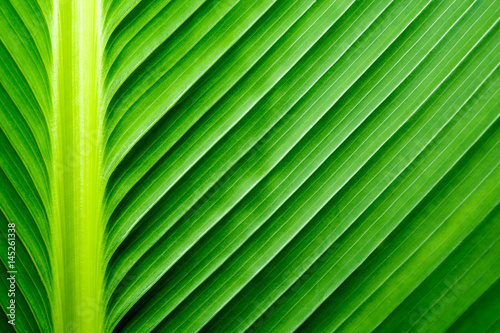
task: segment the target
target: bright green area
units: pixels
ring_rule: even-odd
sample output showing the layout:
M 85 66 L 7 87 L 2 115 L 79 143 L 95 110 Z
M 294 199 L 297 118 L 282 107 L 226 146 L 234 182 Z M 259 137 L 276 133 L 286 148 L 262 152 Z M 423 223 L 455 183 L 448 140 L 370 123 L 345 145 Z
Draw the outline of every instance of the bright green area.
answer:
M 0 332 L 312 332 L 500 332 L 500 323 L 500 59 L 500 6 L 497 0 L 258 0 L 0 0 L 0 178 L 1 270 L 8 271 L 7 222 L 16 223 L 16 326 L 9 325 L 5 315 L 0 318 Z M 5 313 L 10 300 L 8 279 L 1 278 L 0 302 Z

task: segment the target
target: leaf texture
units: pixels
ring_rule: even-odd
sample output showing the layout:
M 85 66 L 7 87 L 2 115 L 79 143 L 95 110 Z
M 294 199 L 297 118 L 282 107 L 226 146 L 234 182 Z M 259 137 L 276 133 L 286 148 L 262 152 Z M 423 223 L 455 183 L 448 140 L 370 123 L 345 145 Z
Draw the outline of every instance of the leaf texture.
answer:
M 500 8 L 498 0 L 256 0 L 0 0 L 0 214 L 2 239 L 8 240 L 7 223 L 16 224 L 16 326 L 9 325 L 5 315 L 0 323 L 2 332 L 419 332 L 499 332 L 500 205 Z M 11 299 L 2 290 L 0 301 L 5 312 Z M 2 269 L 9 271 L 9 258 L 1 255 Z M 1 284 L 7 292 L 8 279 Z

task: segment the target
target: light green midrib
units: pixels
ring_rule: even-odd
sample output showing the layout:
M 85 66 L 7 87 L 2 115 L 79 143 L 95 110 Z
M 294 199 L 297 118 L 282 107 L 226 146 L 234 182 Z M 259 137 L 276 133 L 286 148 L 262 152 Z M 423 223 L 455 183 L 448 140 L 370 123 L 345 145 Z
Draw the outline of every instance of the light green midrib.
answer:
M 55 0 L 52 27 L 53 55 L 54 63 L 52 79 L 54 115 L 51 134 L 54 154 L 54 162 L 52 186 L 54 215 L 51 225 L 52 241 L 52 260 L 54 291 L 52 298 L 54 331 L 100 332 L 102 327 L 103 314 L 101 301 L 102 283 L 101 251 L 102 237 L 102 229 L 100 223 L 100 212 L 103 184 L 101 173 L 102 112 L 100 111 L 101 63 L 100 29 L 101 5 L 100 0 Z

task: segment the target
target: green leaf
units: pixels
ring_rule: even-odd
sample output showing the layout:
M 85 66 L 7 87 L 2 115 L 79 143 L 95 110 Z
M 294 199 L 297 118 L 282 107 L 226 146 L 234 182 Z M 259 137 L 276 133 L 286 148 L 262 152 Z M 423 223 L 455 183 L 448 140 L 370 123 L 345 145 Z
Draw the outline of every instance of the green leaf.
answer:
M 495 332 L 499 330 L 500 247 L 500 7 L 496 0 L 335 0 L 0 0 L 0 234 L 2 239 L 0 300 L 4 313 L 0 325 L 1 332 L 337 332 Z

